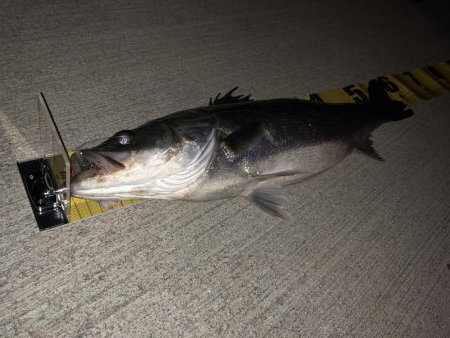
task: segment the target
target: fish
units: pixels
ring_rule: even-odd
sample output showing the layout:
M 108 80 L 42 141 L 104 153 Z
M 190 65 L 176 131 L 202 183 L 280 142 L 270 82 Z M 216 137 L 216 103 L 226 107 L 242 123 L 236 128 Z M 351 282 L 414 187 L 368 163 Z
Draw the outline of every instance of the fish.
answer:
M 295 220 L 287 208 L 288 200 L 283 188 L 288 185 L 298 183 L 315 176 L 331 168 L 356 150 L 378 161 L 384 161 L 374 147 L 371 136 L 372 132 L 386 122 L 399 121 L 412 116 L 413 112 L 404 103 L 391 99 L 385 91 L 381 79 L 369 81 L 368 90 L 368 101 L 362 102 L 333 104 L 292 98 L 253 100 L 250 95 L 235 95 L 236 87 L 224 95 L 220 93 L 205 106 L 179 111 L 153 120 L 135 128 L 123 130 L 91 147 L 81 146 L 76 153 L 81 169 L 71 180 L 71 195 L 108 204 L 116 201 L 134 199 L 154 199 L 196 201 L 210 201 L 241 196 L 268 214 L 289 221 Z

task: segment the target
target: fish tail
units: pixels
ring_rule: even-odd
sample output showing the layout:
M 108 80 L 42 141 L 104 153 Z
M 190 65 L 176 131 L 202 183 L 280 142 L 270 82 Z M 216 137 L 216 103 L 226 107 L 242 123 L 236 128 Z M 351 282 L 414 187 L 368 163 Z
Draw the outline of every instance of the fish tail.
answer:
M 395 121 L 401 120 L 410 117 L 415 113 L 410 109 L 404 109 L 408 106 L 402 102 L 391 99 L 388 95 L 384 89 L 384 82 L 379 79 L 369 81 L 368 91 L 369 93 L 369 102 L 370 106 L 375 114 L 379 116 L 384 122 Z

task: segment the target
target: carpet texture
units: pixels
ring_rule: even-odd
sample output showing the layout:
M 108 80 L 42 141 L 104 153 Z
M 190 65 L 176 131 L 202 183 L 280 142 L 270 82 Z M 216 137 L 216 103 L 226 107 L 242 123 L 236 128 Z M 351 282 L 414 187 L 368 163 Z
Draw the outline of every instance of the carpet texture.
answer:
M 205 104 L 209 97 L 239 85 L 243 94 L 253 93 L 254 98 L 290 97 L 343 86 L 390 72 L 396 73 L 450 58 L 450 32 L 445 1 L 336 1 L 159 1 L 11 1 L 0 2 L 0 114 L 1 118 L 0 291 L 0 337 L 450 337 L 450 95 L 417 104 L 413 118 L 383 126 L 374 135 L 375 146 L 386 160 L 385 164 L 354 154 L 322 175 L 287 190 L 290 210 L 297 221 L 289 226 L 265 215 L 242 199 L 200 203 L 149 201 L 48 232 L 38 232 L 14 161 L 39 155 L 35 94 L 44 92 L 68 148 L 129 128 L 180 109 Z

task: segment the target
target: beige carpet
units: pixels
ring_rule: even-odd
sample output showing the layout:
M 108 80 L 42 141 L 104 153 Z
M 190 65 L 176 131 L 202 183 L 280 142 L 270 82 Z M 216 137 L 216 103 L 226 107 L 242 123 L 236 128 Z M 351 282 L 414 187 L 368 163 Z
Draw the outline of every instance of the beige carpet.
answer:
M 376 147 L 386 160 L 383 164 L 355 154 L 333 169 L 301 185 L 289 187 L 290 208 L 297 221 L 289 226 L 265 215 L 242 199 L 205 203 L 150 201 L 49 232 L 38 232 L 14 161 L 36 155 L 39 151 L 35 93 L 44 92 L 69 149 L 91 139 L 108 136 L 121 129 L 133 127 L 173 111 L 206 103 L 209 97 L 240 84 L 243 93 L 253 92 L 255 98 L 287 97 L 343 86 L 390 72 L 396 73 L 450 58 L 450 31 L 444 1 L 270 1 L 11 1 L 0 1 L 0 108 L 1 120 L 0 169 L 1 194 L 0 213 L 0 337 L 450 337 L 450 95 L 415 105 L 415 117 L 379 128 L 374 137 Z

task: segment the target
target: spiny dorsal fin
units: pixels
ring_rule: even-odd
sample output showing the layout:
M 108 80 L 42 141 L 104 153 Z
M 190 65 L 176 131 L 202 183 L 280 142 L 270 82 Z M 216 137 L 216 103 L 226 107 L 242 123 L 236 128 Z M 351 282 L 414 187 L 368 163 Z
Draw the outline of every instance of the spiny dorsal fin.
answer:
M 373 146 L 373 141 L 369 138 L 368 138 L 360 145 L 356 148 L 364 154 L 376 160 L 384 162 L 384 160 L 378 153 Z
M 238 85 L 228 92 L 222 97 L 220 97 L 221 93 L 218 93 L 214 100 L 211 97 L 209 100 L 209 106 L 214 105 L 218 105 L 231 103 L 235 103 L 248 101 L 252 101 L 252 99 L 250 99 L 251 94 L 247 95 L 246 96 L 242 95 L 233 96 L 232 93 L 236 91 L 238 89 Z

